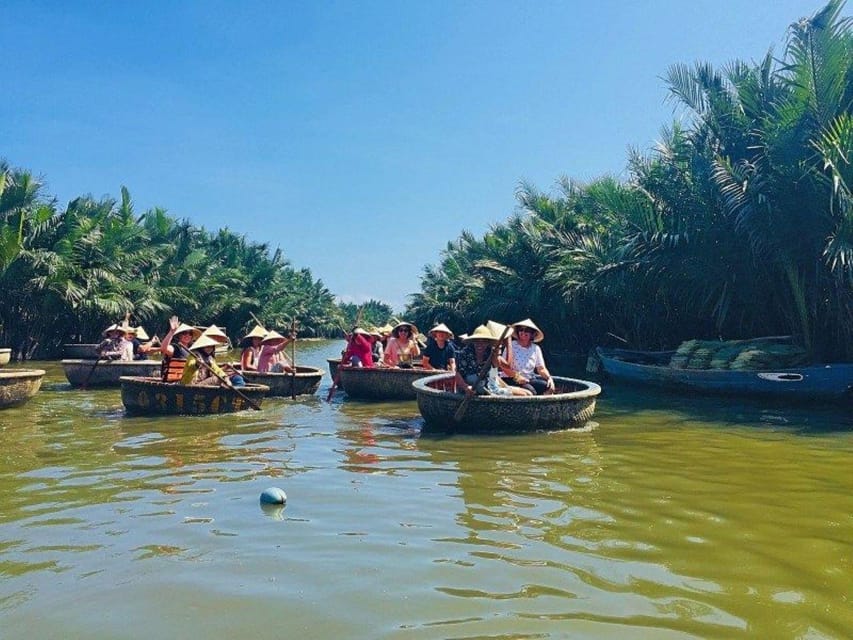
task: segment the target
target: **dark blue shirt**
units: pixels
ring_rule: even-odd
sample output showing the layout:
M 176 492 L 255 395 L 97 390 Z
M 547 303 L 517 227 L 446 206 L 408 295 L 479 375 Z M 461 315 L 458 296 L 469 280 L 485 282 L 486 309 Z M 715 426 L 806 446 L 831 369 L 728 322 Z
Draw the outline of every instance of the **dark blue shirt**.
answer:
M 434 339 L 429 337 L 426 348 L 423 350 L 422 355 L 428 358 L 431 366 L 437 369 L 447 369 L 451 359 L 455 359 L 455 352 L 452 343 L 447 342 L 444 348 L 440 348 Z

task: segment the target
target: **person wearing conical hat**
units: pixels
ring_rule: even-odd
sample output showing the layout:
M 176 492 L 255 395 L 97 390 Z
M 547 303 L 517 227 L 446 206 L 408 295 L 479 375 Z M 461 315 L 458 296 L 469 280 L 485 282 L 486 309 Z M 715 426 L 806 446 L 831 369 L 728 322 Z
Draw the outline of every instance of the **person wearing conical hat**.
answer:
M 161 342 L 160 350 L 165 358 L 187 359 L 191 357 L 189 353 L 189 348 L 193 341 L 201 335 L 201 330 L 189 325 L 179 322 L 178 316 L 172 316 L 169 321 L 170 330 Z
M 215 349 L 219 342 L 211 335 L 200 335 L 189 347 L 190 357 L 185 367 L 181 380 L 182 384 L 188 384 L 206 386 L 232 386 L 236 387 L 245 386 L 245 381 L 241 375 L 233 370 L 227 371 L 218 365 L 215 359 Z
M 388 340 L 385 348 L 384 363 L 389 367 L 411 368 L 415 357 L 420 355 L 420 349 L 414 336 L 418 333 L 417 327 L 412 323 L 401 321 L 393 328 L 391 336 Z
M 209 336 L 215 340 L 219 345 L 228 345 L 230 341 L 225 332 L 214 324 L 209 326 L 203 330 L 201 335 L 205 335 Z
M 480 325 L 465 337 L 465 346 L 456 355 L 456 377 L 457 389 L 469 396 L 474 395 L 531 395 L 527 390 L 516 387 L 510 387 L 500 382 L 498 374 L 499 358 L 500 349 L 498 343 L 501 337 L 496 335 L 485 325 Z
M 355 327 L 352 331 L 348 338 L 347 345 L 342 357 L 342 364 L 357 367 L 374 367 L 373 352 L 373 346 L 372 339 L 369 332 L 360 327 Z
M 245 371 L 256 371 L 262 345 L 262 341 L 268 332 L 260 325 L 256 325 L 247 335 L 246 333 L 241 342 L 243 349 L 241 353 L 241 369 Z
M 99 359 L 114 360 L 132 360 L 132 349 L 125 344 L 123 328 L 116 324 L 112 324 L 102 332 L 103 339 L 96 348 Z
M 455 355 L 455 350 L 452 342 L 453 334 L 451 330 L 443 323 L 439 323 L 428 332 L 428 337 L 427 344 L 422 353 L 422 361 L 424 369 L 435 369 L 451 371 L 455 371 L 456 366 Z
M 293 372 L 293 367 L 289 360 L 283 352 L 286 346 L 291 343 L 294 337 L 292 335 L 287 337 L 273 330 L 265 335 L 261 342 L 261 349 L 256 370 L 261 373 L 265 373 L 269 372 L 274 373 Z
M 511 356 L 509 360 L 511 377 L 504 378 L 507 384 L 527 389 L 538 395 L 545 395 L 553 393 L 555 388 L 553 378 L 546 366 L 541 349 L 537 343 L 541 342 L 544 338 L 544 334 L 530 318 L 512 324 L 514 339 L 511 348 Z
M 368 337 L 371 343 L 371 351 L 374 364 L 375 363 L 381 363 L 384 358 L 384 345 L 382 331 L 377 327 L 372 327 L 367 329 Z

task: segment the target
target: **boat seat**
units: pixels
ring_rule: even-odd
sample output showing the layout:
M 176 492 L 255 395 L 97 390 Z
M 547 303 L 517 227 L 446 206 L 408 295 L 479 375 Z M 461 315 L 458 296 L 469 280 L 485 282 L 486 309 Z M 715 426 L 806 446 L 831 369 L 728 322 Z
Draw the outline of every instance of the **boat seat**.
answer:
M 185 359 L 173 358 L 164 358 L 161 365 L 161 377 L 163 382 L 170 383 L 178 382 L 181 380 L 187 360 Z

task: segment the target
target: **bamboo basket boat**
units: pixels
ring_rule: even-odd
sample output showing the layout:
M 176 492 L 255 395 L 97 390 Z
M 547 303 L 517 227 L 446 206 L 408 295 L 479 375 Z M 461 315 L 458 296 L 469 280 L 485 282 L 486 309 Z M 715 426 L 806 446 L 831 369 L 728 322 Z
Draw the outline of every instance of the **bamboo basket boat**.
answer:
M 473 396 L 459 420 L 455 420 L 457 411 L 466 395 L 455 392 L 454 374 L 442 373 L 417 380 L 413 384 L 419 408 L 428 429 L 445 432 L 474 433 L 487 433 L 559 430 L 582 427 L 593 417 L 597 398 L 602 388 L 593 382 L 577 379 L 554 376 L 555 394 L 524 397 L 520 396 Z
M 11 348 L 0 348 L 0 366 L 3 366 L 9 363 L 11 358 Z
M 291 397 L 293 395 L 310 395 L 316 393 L 324 373 L 322 369 L 304 366 L 296 366 L 296 374 L 288 373 L 259 373 L 255 371 L 242 371 L 242 375 L 247 382 L 266 385 L 270 388 L 269 396 Z
M 435 370 L 429 370 L 417 367 L 407 369 L 386 367 L 341 367 L 339 371 L 340 375 L 340 386 L 350 398 L 370 400 L 414 400 L 416 396 L 412 383 L 417 380 L 434 374 Z
M 150 415 L 197 415 L 230 413 L 250 408 L 250 404 L 240 393 L 259 406 L 270 389 L 265 385 L 249 384 L 238 388 L 239 394 L 235 389 L 221 386 L 201 386 L 162 382 L 159 378 L 125 376 L 120 379 L 122 401 L 128 413 Z
M 0 408 L 12 407 L 24 403 L 36 394 L 39 390 L 46 372 L 40 369 L 20 369 L 0 372 Z
M 130 361 L 83 359 L 65 359 L 61 361 L 67 379 L 72 386 L 77 387 L 83 386 L 100 387 L 117 387 L 121 386 L 120 377 L 125 376 L 137 376 L 152 377 L 160 375 L 161 362 L 157 360 L 140 360 Z

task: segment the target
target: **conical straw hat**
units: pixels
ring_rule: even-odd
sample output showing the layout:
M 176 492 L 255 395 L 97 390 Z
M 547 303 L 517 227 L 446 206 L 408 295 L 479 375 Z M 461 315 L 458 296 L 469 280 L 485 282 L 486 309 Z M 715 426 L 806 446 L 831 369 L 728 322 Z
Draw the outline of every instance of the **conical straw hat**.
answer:
M 220 344 L 228 344 L 228 338 L 226 334 L 220 328 L 215 325 L 211 325 L 203 331 L 201 335 L 208 336 L 214 339 Z

